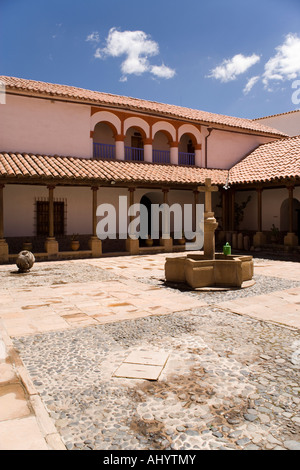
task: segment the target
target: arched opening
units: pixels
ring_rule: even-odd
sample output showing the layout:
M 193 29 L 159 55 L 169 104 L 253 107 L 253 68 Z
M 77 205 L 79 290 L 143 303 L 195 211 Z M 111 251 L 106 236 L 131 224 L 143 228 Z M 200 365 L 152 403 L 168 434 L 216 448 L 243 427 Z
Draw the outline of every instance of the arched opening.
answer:
M 285 199 L 281 205 L 280 212 L 280 230 L 283 232 L 289 232 L 290 227 L 289 226 L 289 199 Z M 299 220 L 300 202 L 296 199 L 294 197 L 293 202 L 293 232 L 298 234 L 299 237 Z
M 144 161 L 144 148 L 145 132 L 140 128 L 134 127 L 130 127 L 126 133 L 124 144 L 125 144 L 125 160 L 130 161 Z
M 115 139 L 116 131 L 111 124 L 104 122 L 100 122 L 95 125 L 93 136 L 93 158 L 116 159 L 115 143 Z
M 190 134 L 186 133 L 181 136 L 179 143 L 179 151 L 178 158 L 179 164 L 184 165 L 191 165 L 191 166 L 195 165 L 195 152 L 196 140 L 194 136 Z
M 155 135 L 153 141 L 153 163 L 163 163 L 167 164 L 170 163 L 170 141 L 172 140 L 171 135 L 164 131 L 158 131 Z
M 157 204 L 161 205 L 163 202 L 163 196 L 161 193 L 155 192 L 151 192 L 144 195 L 143 195 L 140 201 L 140 204 L 143 204 L 147 209 L 147 218 L 148 230 L 149 238 L 151 235 L 151 225 L 152 227 L 151 208 L 152 204 Z M 139 242 L 141 247 L 142 247 L 147 245 L 146 240 L 142 239 L 141 238 Z M 159 246 L 160 243 L 159 239 L 154 239 L 153 242 L 153 246 Z M 160 220 L 160 235 L 161 233 L 161 218 Z

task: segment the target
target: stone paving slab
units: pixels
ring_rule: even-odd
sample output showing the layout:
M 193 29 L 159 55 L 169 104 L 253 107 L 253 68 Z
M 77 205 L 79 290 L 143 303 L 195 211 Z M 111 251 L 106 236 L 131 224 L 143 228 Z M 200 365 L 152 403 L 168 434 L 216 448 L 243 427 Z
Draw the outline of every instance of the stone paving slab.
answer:
M 242 315 L 246 315 L 255 318 L 273 322 L 295 328 L 300 329 L 300 288 L 285 291 L 273 292 L 272 295 L 264 295 L 225 302 L 216 304 L 221 308 L 227 309 L 232 312 Z
M 73 327 L 118 321 L 152 315 L 170 314 L 176 311 L 203 306 L 206 303 L 198 299 L 185 299 L 179 294 L 168 292 L 154 286 L 143 284 L 136 284 L 135 280 L 122 279 L 117 281 L 89 282 L 88 286 L 84 283 L 73 283 L 66 286 L 49 286 L 20 290 L 15 298 L 11 293 L 11 300 L 1 307 L 1 317 L 10 336 L 18 336 Z
M 22 419 L 17 419 L 5 421 L 0 421 L 0 450 L 49 450 L 49 447 L 41 433 L 41 432 L 34 416 L 29 416 Z
M 152 433 L 159 436 L 159 442 L 151 442 L 155 449 L 170 449 L 201 448 L 274 448 L 300 449 L 299 374 L 299 341 L 300 263 L 269 260 L 255 260 L 255 271 L 261 277 L 254 288 L 250 288 L 226 301 L 212 295 L 197 295 L 168 288 L 163 285 L 165 254 L 145 256 L 95 259 L 35 264 L 34 276 L 16 277 L 11 266 L 0 266 L 0 322 L 19 350 L 25 365 L 19 360 L 8 361 L 0 356 L 0 369 L 3 379 L 0 383 L 0 396 L 9 403 L 10 414 L 0 417 L 0 449 L 64 448 L 61 437 L 68 448 L 128 448 L 144 448 L 150 444 L 147 436 Z M 130 386 L 126 387 L 122 378 L 112 376 L 120 365 L 130 365 L 125 362 L 132 345 L 147 348 L 150 342 L 160 348 L 167 346 L 171 354 L 157 381 L 128 379 Z M 86 422 L 104 433 L 90 437 Z M 229 412 L 237 411 L 239 424 L 235 424 L 236 418 L 223 412 L 227 405 Z M 19 418 L 10 419 L 18 408 L 20 401 Z M 198 378 L 205 388 L 195 390 Z M 140 400 L 137 408 L 131 409 L 131 393 L 135 405 Z M 289 334 L 283 326 L 292 328 Z M 108 401 L 112 410 L 106 410 Z M 99 346 L 100 336 L 104 345 Z M 156 384 L 152 390 L 149 383 Z M 55 421 L 59 434 L 53 426 Z
M 157 351 L 142 349 L 140 349 L 136 351 L 133 351 L 128 355 L 124 361 L 124 363 L 133 363 L 138 364 L 153 365 L 164 366 L 168 358 L 169 353 L 162 351 Z
M 162 366 L 151 365 L 145 364 L 139 364 L 129 363 L 123 362 L 118 369 L 114 372 L 114 377 L 133 379 L 152 380 L 158 380 L 159 377 L 162 371 Z

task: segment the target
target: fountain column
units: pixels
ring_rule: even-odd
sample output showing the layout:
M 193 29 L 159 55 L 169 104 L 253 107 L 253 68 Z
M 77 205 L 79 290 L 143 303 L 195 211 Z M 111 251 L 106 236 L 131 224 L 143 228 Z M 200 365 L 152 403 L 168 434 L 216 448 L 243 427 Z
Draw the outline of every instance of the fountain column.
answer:
M 199 192 L 205 192 L 205 200 L 204 223 L 204 255 L 205 259 L 215 259 L 215 231 L 218 225 L 218 224 L 214 216 L 214 212 L 212 210 L 212 192 L 218 191 L 218 186 L 211 186 L 211 178 L 205 178 L 205 187 L 201 186 L 197 188 Z

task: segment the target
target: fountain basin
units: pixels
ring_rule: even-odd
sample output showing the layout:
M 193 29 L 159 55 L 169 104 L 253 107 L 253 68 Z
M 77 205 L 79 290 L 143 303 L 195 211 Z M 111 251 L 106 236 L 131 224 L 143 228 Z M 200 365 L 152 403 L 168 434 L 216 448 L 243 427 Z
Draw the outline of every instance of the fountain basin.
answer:
M 221 253 L 215 253 L 215 259 L 207 259 L 204 255 L 198 254 L 192 254 L 182 257 L 167 258 L 165 264 L 165 277 L 167 282 L 181 283 L 188 284 L 191 288 L 212 287 L 242 287 L 243 282 L 252 280 L 253 274 L 253 257 L 241 255 L 225 255 Z

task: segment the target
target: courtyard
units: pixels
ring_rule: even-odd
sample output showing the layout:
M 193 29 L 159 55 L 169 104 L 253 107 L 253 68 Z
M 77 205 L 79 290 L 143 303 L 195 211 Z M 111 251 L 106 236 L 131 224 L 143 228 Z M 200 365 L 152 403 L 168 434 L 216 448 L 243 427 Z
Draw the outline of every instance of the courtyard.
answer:
M 15 265 L 0 266 L 0 371 L 0 449 L 135 450 L 274 450 L 300 450 L 300 262 L 254 257 L 254 285 L 243 289 L 200 289 L 195 291 L 164 283 L 164 265 L 166 257 L 179 255 L 154 254 L 150 255 L 36 263 L 28 274 L 18 274 Z

